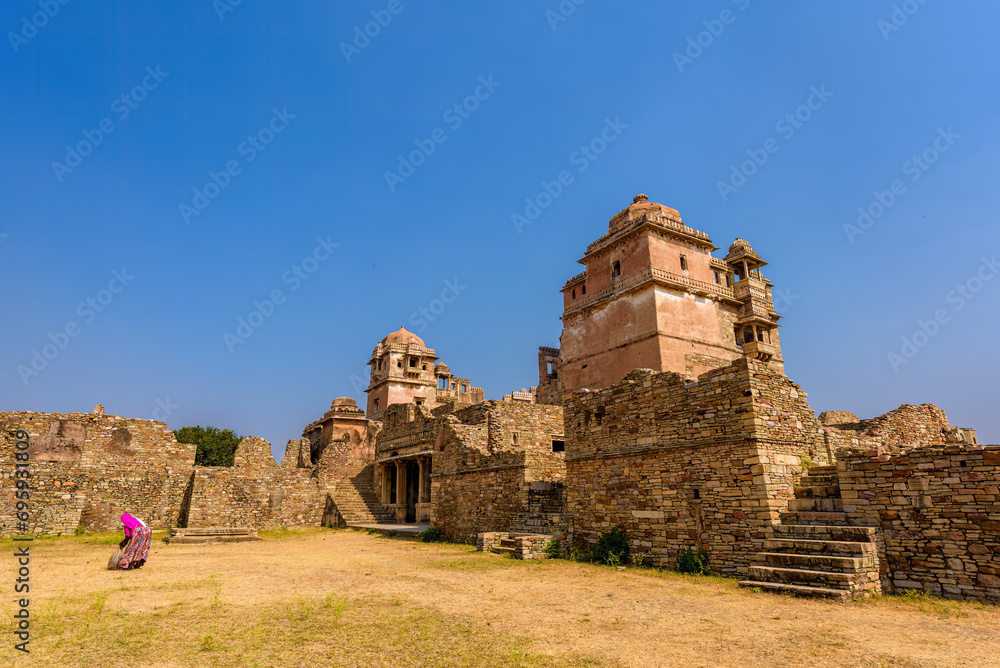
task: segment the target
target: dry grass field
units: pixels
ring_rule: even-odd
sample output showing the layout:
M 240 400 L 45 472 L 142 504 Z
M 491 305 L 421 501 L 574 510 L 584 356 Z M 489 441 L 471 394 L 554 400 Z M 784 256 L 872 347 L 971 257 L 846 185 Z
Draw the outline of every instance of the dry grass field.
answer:
M 12 540 L 1 541 L 0 580 L 5 591 L 2 665 L 67 666 L 530 666 L 1000 666 L 1000 607 L 915 597 L 895 597 L 845 604 L 789 598 L 737 589 L 735 581 L 634 569 L 618 572 L 611 568 L 563 561 L 524 562 L 476 552 L 465 546 L 420 543 L 416 540 L 326 529 L 265 534 L 261 543 L 199 546 L 165 545 L 156 536 L 147 567 L 135 572 L 107 572 L 103 567 L 119 536 L 97 535 L 39 540 L 32 543 L 31 656 L 13 650 L 12 628 L 14 564 Z

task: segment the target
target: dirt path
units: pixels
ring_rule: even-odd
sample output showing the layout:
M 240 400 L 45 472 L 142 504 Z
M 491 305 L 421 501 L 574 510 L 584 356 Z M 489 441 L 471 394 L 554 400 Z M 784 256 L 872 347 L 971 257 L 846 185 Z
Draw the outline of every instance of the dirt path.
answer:
M 341 665 L 485 665 L 764 666 L 1000 666 L 1000 607 L 917 599 L 843 604 L 797 599 L 739 590 L 733 581 L 631 570 L 625 571 L 561 561 L 521 562 L 450 545 L 433 545 L 354 532 L 326 530 L 271 537 L 262 543 L 202 546 L 154 544 L 147 567 L 138 572 L 110 573 L 102 569 L 112 548 L 105 539 L 68 538 L 35 542 L 32 547 L 33 665 L 127 665 L 128 648 L 141 643 L 150 650 L 142 665 L 313 665 L 318 658 Z M 13 557 L 0 560 L 0 582 L 14 582 Z M 9 640 L 0 651 L 0 659 L 13 654 Z M 4 613 L 8 621 L 13 609 L 8 595 Z M 2 541 L 3 552 L 13 553 L 11 541 Z

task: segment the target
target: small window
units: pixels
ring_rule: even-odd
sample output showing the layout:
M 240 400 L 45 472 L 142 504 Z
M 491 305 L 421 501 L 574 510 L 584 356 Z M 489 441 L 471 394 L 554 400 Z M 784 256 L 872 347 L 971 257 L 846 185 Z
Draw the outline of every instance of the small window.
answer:
M 409 366 L 412 367 L 416 367 L 417 365 L 417 360 L 415 359 L 410 359 L 409 362 Z
M 397 361 L 397 366 L 398 368 L 402 368 L 402 365 L 403 367 L 402 361 Z
M 714 282 L 717 284 L 720 284 L 720 277 L 718 271 L 713 271 Z
M 572 290 L 572 299 L 575 299 L 576 297 L 576 292 L 575 288 L 573 289 Z
M 547 371 L 547 375 L 551 376 L 552 374 L 552 362 L 547 362 L 546 365 Z
M 425 403 L 425 398 L 423 397 L 415 397 L 415 402 L 417 406 L 421 406 Z
M 621 268 L 620 261 L 614 261 L 612 268 L 612 279 L 618 278 L 621 274 Z
M 680 266 L 682 271 L 688 271 L 688 265 L 686 256 L 682 254 L 681 256 L 680 254 Z
M 584 295 L 586 294 L 586 286 L 585 284 L 581 286 L 581 294 Z
M 517 445 L 518 443 L 518 433 L 514 431 L 511 435 L 511 441 L 512 445 Z
M 375 399 L 373 403 L 373 411 L 376 412 L 379 410 L 379 399 Z
M 427 365 L 425 364 L 422 365 L 422 370 L 426 371 L 427 367 Z
M 565 452 L 565 442 L 561 440 L 552 440 L 551 443 L 552 448 L 552 452 Z
M 693 492 L 693 498 L 696 499 L 700 499 L 700 490 L 698 489 L 694 489 Z

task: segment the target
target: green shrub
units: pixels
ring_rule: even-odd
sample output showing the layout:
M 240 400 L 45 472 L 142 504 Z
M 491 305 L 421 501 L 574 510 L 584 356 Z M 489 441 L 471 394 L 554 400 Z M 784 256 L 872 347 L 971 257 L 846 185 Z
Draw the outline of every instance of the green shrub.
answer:
M 80 536 L 84 535 L 85 531 L 85 528 L 83 524 L 79 524 L 74 533 L 76 536 Z
M 624 527 L 618 526 L 609 531 L 602 533 L 592 551 L 592 555 L 595 561 L 602 564 L 617 566 L 627 563 L 629 552 L 629 543 Z
M 556 559 L 561 557 L 561 547 L 559 542 L 553 539 L 550 539 L 544 548 L 544 552 L 547 557 Z
M 678 556 L 677 569 L 680 573 L 708 575 L 708 563 L 709 557 L 708 553 L 701 549 L 696 553 L 688 548 L 683 548 Z
M 442 540 L 441 533 L 440 529 L 436 527 L 429 527 L 421 533 L 421 540 L 424 542 L 439 542 Z

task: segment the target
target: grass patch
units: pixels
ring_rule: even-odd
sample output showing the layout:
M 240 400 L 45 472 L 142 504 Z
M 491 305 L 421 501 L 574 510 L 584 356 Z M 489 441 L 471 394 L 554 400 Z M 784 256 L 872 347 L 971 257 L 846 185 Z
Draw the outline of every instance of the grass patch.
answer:
M 137 646 L 154 651 L 157 661 L 180 666 L 202 666 L 207 659 L 214 666 L 258 666 L 319 665 L 342 666 L 372 665 L 391 666 L 599 666 L 598 662 L 558 660 L 528 651 L 529 640 L 497 632 L 483 623 L 441 613 L 399 597 L 374 596 L 353 598 L 335 591 L 321 596 L 301 597 L 261 609 L 205 604 L 174 606 L 163 610 L 133 613 L 125 609 L 112 610 L 105 604 L 111 591 L 93 597 L 76 597 L 40 607 L 32 650 L 47 659 L 49 665 L 84 666 L 124 665 L 134 658 Z
M 996 603 L 985 601 L 973 601 L 938 598 L 922 591 L 907 590 L 903 593 L 876 596 L 866 599 L 856 599 L 848 603 L 853 605 L 864 606 L 894 607 L 917 611 L 935 617 L 950 617 L 959 618 L 968 617 L 972 610 L 997 610 L 1000 606 Z

